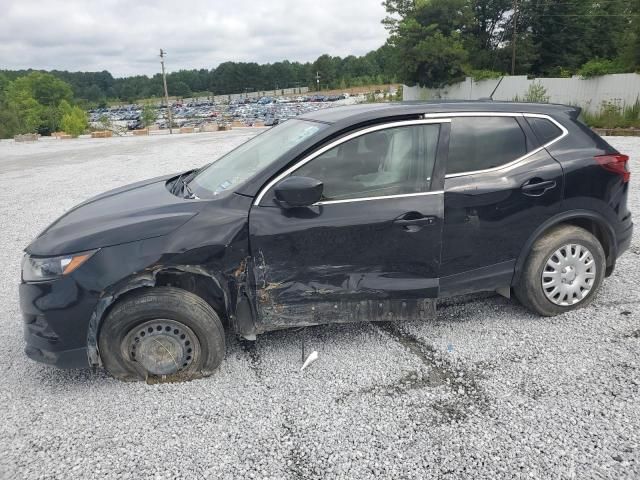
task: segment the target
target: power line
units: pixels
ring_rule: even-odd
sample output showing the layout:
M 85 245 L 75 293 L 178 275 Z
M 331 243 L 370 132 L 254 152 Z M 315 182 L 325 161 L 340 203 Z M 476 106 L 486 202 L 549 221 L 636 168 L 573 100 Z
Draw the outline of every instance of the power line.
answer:
M 530 13 L 532 14 L 527 13 L 527 17 L 538 17 L 536 18 L 545 17 L 580 17 L 584 18 L 601 17 L 621 17 L 625 18 L 634 17 L 640 17 L 640 14 L 579 14 L 542 14 Z
M 573 1 L 568 2 L 562 2 L 540 3 L 535 3 L 531 4 L 532 7 L 551 6 L 562 6 L 581 5 L 585 5 L 585 1 L 579 1 L 577 2 Z M 591 0 L 591 7 L 598 7 L 603 5 L 607 6 L 609 5 L 622 4 L 627 3 L 622 0 L 601 0 L 599 1 L 595 0 Z

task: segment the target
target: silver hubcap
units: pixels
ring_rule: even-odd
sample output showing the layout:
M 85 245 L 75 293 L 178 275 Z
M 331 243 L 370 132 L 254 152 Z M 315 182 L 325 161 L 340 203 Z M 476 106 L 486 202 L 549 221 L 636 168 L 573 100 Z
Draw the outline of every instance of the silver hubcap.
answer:
M 121 344 L 121 348 L 126 358 L 141 365 L 150 375 L 170 375 L 186 369 L 198 359 L 200 354 L 200 345 L 193 331 L 181 323 L 166 319 L 158 319 L 149 321 L 137 326 L 128 333 Z
M 578 244 L 567 244 L 555 251 L 548 259 L 542 274 L 542 285 L 546 298 L 558 306 L 569 306 L 577 304 L 587 296 L 592 288 L 596 277 L 597 269 L 593 256 L 587 248 Z

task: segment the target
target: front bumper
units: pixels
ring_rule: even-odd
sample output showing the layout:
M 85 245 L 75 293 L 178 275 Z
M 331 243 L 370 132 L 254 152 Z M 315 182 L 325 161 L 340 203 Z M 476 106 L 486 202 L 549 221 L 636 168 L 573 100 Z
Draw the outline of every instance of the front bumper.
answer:
M 97 294 L 81 289 L 72 277 L 65 277 L 50 282 L 22 283 L 19 288 L 20 304 L 23 316 L 24 337 L 26 342 L 25 354 L 31 359 L 61 368 L 89 368 L 87 349 L 87 333 L 89 321 L 98 301 Z
M 25 350 L 27 357 L 35 361 L 64 369 L 86 368 L 89 367 L 87 347 L 83 348 L 60 351 L 56 351 L 42 350 L 27 343 Z

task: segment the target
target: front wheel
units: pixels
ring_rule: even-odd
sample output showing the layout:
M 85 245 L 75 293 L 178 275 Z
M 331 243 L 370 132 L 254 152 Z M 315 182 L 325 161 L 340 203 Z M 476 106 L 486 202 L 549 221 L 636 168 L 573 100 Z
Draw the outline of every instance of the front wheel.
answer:
M 516 296 L 525 307 L 543 316 L 554 316 L 589 304 L 603 281 L 606 266 L 604 250 L 597 238 L 584 229 L 570 225 L 561 225 L 551 230 L 535 242 L 525 264 L 520 281 L 514 288 Z
M 224 330 L 218 315 L 203 299 L 187 291 L 170 287 L 159 287 L 142 291 L 116 304 L 106 318 L 99 335 L 99 350 L 105 368 L 114 377 L 121 380 L 147 380 L 155 378 L 162 380 L 188 380 L 209 375 L 218 367 L 224 358 L 225 348 Z

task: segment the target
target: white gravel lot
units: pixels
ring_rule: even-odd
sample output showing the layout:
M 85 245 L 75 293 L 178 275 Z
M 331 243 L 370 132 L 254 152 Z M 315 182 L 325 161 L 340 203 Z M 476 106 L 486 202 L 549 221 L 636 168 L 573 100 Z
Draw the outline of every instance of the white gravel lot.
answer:
M 58 370 L 29 361 L 23 353 L 22 325 L 17 296 L 21 250 L 51 221 L 84 198 L 123 184 L 207 163 L 255 133 L 250 129 L 208 134 L 70 141 L 43 140 L 33 144 L 0 143 L 0 260 L 5 272 L 0 278 L 0 479 L 73 478 L 467 478 L 639 479 L 640 475 L 640 232 L 591 307 L 556 318 L 539 318 L 501 297 L 481 295 L 445 303 L 433 322 L 328 326 L 263 335 L 252 348 L 228 336 L 227 360 L 213 377 L 184 384 L 121 384 L 102 372 Z M 609 138 L 610 143 L 633 157 L 631 208 L 640 213 L 640 138 Z M 320 360 L 300 374 L 302 341 L 307 352 L 318 349 Z

